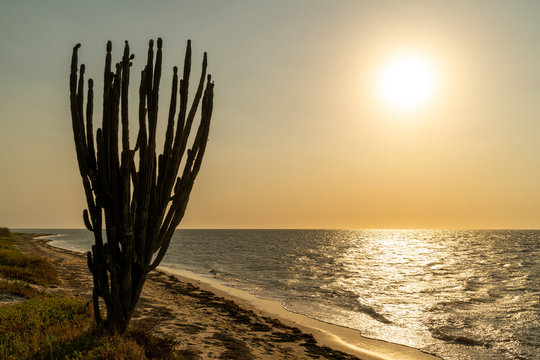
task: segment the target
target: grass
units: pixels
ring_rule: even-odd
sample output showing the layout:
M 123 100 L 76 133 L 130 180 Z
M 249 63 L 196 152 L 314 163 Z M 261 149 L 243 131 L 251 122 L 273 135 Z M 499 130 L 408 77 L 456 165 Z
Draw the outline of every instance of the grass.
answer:
M 53 265 L 48 262 L 44 259 L 37 257 L 23 254 L 15 248 L 16 240 L 10 236 L 0 237 L 0 276 L 7 279 L 18 280 L 38 285 L 44 285 L 59 284 L 57 273 Z
M 151 329 L 141 325 L 130 328 L 125 334 L 110 336 L 94 326 L 91 306 L 83 301 L 69 298 L 52 296 L 39 296 L 20 303 L 8 306 L 0 306 L 0 358 L 9 359 L 127 359 L 174 359 L 174 349 L 175 342 L 169 338 L 165 338 L 154 335 Z
M 57 350 L 62 347 L 64 342 L 70 341 L 72 337 L 87 329 L 91 323 L 92 315 L 85 303 L 74 299 L 49 296 L 39 296 L 23 302 L 7 306 L 0 306 L 0 354 L 7 359 L 22 359 L 34 357 L 40 358 L 39 354 L 48 352 L 56 356 Z
M 47 285 L 58 282 L 53 266 L 45 260 L 20 253 L 15 247 L 16 240 L 12 237 L 0 237 L 0 273 L 3 277 L 15 280 L 0 279 L 0 293 L 8 293 L 20 296 L 27 300 L 7 305 L 0 305 L 0 359 L 54 359 L 75 360 L 88 359 L 92 360 L 103 359 L 181 359 L 180 355 L 175 354 L 174 348 L 177 343 L 170 337 L 156 335 L 152 327 L 141 324 L 132 325 L 123 335 L 110 335 L 97 328 L 93 319 L 93 310 L 90 303 L 78 299 L 51 295 L 31 284 Z M 47 278 L 40 281 L 35 277 L 48 274 Z
M 171 338 L 156 336 L 150 327 L 140 325 L 132 327 L 123 335 L 109 335 L 94 326 L 91 306 L 82 300 L 53 296 L 41 295 L 20 303 L 7 306 L 0 306 L 0 358 L 7 359 L 112 359 L 175 359 L 174 348 L 176 342 Z
M 35 297 L 38 295 L 43 295 L 44 292 L 35 288 L 31 286 L 27 283 L 20 281 L 9 281 L 0 279 L 0 293 L 7 293 L 22 297 L 28 299 Z

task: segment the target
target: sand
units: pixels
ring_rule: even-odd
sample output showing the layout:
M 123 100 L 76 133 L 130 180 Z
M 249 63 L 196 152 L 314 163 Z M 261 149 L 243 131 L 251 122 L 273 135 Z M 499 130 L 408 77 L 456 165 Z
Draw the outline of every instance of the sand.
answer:
M 409 347 L 361 337 L 358 331 L 328 324 L 297 314 L 286 311 L 279 302 L 260 299 L 244 291 L 224 286 L 214 279 L 187 272 L 164 268 L 150 273 L 132 321 L 145 321 L 154 325 L 156 331 L 171 334 L 179 341 L 178 350 L 188 359 L 236 359 L 240 360 L 257 359 L 350 359 L 376 360 L 439 359 L 434 356 Z M 61 284 L 47 289 L 58 294 L 86 299 L 91 299 L 92 279 L 83 254 L 56 248 L 48 245 L 46 240 L 36 238 L 36 234 L 26 234 L 19 237 L 19 248 L 26 253 L 46 258 L 57 267 Z

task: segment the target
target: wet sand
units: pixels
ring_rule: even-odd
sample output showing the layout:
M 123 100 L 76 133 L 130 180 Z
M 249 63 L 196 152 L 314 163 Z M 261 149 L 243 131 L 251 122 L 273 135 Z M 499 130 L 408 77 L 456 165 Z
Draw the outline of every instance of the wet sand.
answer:
M 244 291 L 221 285 L 216 279 L 208 278 L 184 271 L 163 268 L 150 273 L 132 321 L 143 321 L 152 324 L 157 332 L 171 334 L 179 341 L 178 350 L 187 359 L 236 359 L 240 360 L 257 359 L 359 359 L 367 360 L 382 359 L 435 359 L 439 358 L 409 347 L 361 337 L 358 331 L 320 322 L 299 314 L 286 311 L 279 302 L 260 299 Z M 86 257 L 82 254 L 49 246 L 47 240 L 35 239 L 36 234 L 26 234 L 19 237 L 19 248 L 26 253 L 46 258 L 57 267 L 61 284 L 47 290 L 63 295 L 91 299 L 92 280 L 86 264 Z

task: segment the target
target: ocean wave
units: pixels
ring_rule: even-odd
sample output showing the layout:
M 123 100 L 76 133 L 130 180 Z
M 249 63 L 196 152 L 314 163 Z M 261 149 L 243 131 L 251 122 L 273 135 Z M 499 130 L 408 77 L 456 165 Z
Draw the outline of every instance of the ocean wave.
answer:
M 452 343 L 469 346 L 475 346 L 492 347 L 489 343 L 477 338 L 470 334 L 461 333 L 457 333 L 455 329 L 451 329 L 443 327 L 430 329 L 432 336 L 436 339 L 442 340 L 446 342 Z

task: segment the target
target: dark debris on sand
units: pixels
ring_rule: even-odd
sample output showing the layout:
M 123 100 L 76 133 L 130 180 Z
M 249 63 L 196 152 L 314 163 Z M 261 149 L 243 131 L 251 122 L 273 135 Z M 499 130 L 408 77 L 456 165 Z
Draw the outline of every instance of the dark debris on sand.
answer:
M 222 329 L 204 340 L 208 343 L 220 343 L 226 350 L 219 355 L 220 359 L 252 360 L 256 358 L 250 349 L 254 347 L 263 348 L 266 355 L 274 355 L 276 359 L 291 358 L 286 344 L 294 344 L 304 348 L 304 358 L 340 360 L 359 360 L 358 357 L 323 346 L 319 345 L 313 335 L 302 332 L 299 328 L 289 326 L 274 318 L 257 315 L 254 311 L 245 309 L 232 301 L 216 295 L 209 291 L 204 290 L 190 283 L 178 281 L 176 277 L 159 272 L 150 275 L 153 281 L 161 283 L 173 292 L 190 297 L 204 309 L 209 315 L 216 314 L 227 317 L 235 321 L 229 325 L 232 329 Z M 198 325 L 181 325 L 181 330 L 187 334 L 203 330 Z M 241 338 L 234 337 L 229 334 L 240 334 Z M 189 359 L 197 359 L 196 354 Z

